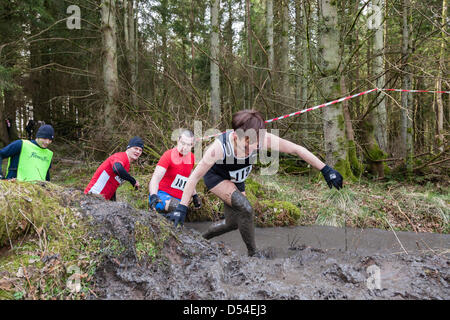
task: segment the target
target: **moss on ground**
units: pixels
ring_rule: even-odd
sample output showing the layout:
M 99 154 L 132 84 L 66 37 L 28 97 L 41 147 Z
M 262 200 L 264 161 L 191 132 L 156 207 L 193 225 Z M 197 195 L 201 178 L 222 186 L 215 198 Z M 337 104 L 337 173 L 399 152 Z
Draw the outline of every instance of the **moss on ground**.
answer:
M 263 200 L 256 204 L 255 209 L 258 213 L 256 216 L 256 225 L 261 227 L 280 226 L 289 226 L 296 225 L 298 220 L 301 216 L 301 212 L 299 208 L 290 202 L 284 201 Z
M 170 228 L 168 224 L 160 225 L 159 229 L 155 232 L 150 225 L 137 221 L 134 228 L 135 246 L 136 256 L 139 261 L 146 260 L 153 262 L 157 259 L 161 257 L 163 252 L 164 246 L 171 236 L 173 237 L 174 235 Z
M 69 205 L 76 202 L 77 192 L 67 191 L 60 187 L 50 183 L 32 183 L 2 180 L 0 184 L 0 247 L 3 253 L 0 257 L 1 282 L 0 289 L 0 297 L 19 299 L 77 299 L 82 298 L 89 292 L 92 278 L 96 266 L 95 257 L 99 248 L 99 241 L 90 237 L 86 221 L 76 209 Z
M 247 179 L 246 184 L 246 195 L 253 207 L 255 212 L 255 222 L 258 227 L 287 226 L 292 226 L 297 224 L 302 215 L 300 210 L 297 205 L 289 201 L 281 200 L 277 199 L 275 194 L 254 179 Z
M 120 259 L 130 254 L 134 254 L 139 262 L 150 263 L 165 261 L 169 244 L 179 243 L 177 237 L 170 223 L 163 219 L 149 219 L 142 211 L 134 224 L 130 218 L 131 235 L 117 234 L 108 229 L 100 235 L 91 218 L 86 217 L 77 206 L 84 197 L 81 191 L 63 188 L 48 182 L 34 183 L 0 180 L 0 240 L 0 299 L 83 299 L 89 296 L 96 297 L 94 275 L 98 267 L 105 261 Z M 128 227 L 121 231 L 128 232 Z

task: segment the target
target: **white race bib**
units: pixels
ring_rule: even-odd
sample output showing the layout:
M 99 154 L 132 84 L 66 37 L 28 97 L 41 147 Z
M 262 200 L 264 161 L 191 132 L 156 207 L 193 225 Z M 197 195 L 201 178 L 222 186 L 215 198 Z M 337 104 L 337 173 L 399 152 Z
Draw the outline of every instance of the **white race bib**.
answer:
M 252 165 L 250 165 L 248 166 L 238 170 L 233 171 L 229 171 L 229 174 L 231 178 L 231 182 L 236 183 L 240 183 L 245 181 L 249 175 L 252 169 Z
M 171 185 L 171 188 L 176 189 L 183 191 L 188 179 L 188 178 L 183 176 L 179 174 L 177 174 Z

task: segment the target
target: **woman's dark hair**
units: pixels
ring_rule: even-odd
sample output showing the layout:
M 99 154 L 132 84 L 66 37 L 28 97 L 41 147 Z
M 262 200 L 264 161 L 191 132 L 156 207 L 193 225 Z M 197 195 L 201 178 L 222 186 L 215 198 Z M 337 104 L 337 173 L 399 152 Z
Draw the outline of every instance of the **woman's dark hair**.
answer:
M 250 129 L 254 129 L 257 133 L 260 129 L 265 129 L 265 122 L 260 112 L 256 110 L 245 109 L 237 112 L 232 116 L 232 128 L 237 132 L 245 132 Z

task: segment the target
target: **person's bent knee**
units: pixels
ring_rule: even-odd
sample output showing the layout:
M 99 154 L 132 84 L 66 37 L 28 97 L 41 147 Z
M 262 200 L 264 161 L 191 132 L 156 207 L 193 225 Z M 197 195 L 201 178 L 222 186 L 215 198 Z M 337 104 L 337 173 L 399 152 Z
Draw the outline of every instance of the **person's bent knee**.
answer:
M 232 193 L 231 198 L 231 202 L 233 209 L 237 210 L 238 211 L 242 214 L 251 216 L 253 213 L 253 209 L 249 201 L 248 200 L 240 191 L 237 190 Z

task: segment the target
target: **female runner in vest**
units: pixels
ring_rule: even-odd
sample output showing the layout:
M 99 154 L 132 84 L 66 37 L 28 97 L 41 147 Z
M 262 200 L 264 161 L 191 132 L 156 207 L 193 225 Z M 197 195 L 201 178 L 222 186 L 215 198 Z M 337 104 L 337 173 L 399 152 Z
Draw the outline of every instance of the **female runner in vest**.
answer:
M 330 188 L 333 186 L 339 190 L 342 186 L 343 179 L 340 173 L 324 163 L 305 148 L 275 135 L 265 132 L 265 123 L 260 112 L 252 110 L 243 110 L 234 114 L 232 118 L 232 127 L 234 131 L 224 133 L 209 146 L 203 157 L 190 176 L 186 184 L 181 201 L 176 210 L 171 215 L 170 219 L 174 221 L 175 225 L 183 224 L 186 216 L 188 205 L 198 181 L 203 177 L 206 187 L 223 201 L 225 206 L 225 221 L 212 225 L 202 236 L 207 239 L 214 237 L 233 230 L 238 229 L 247 248 L 249 257 L 257 252 L 255 244 L 253 210 L 245 195 L 245 180 L 250 173 L 259 148 L 274 150 L 298 156 L 315 168 L 321 171 Z

